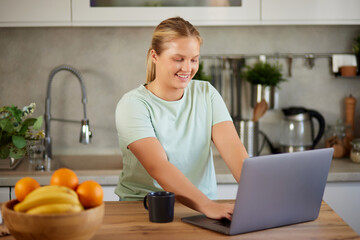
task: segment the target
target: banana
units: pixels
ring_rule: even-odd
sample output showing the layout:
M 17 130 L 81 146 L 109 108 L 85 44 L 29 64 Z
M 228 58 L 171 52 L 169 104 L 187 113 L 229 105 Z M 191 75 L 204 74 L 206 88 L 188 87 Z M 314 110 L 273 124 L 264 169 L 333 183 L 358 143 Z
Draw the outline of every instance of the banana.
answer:
M 31 214 L 44 214 L 63 213 L 72 213 L 79 212 L 83 210 L 83 207 L 79 205 L 75 204 L 68 204 L 59 203 L 55 204 L 48 204 L 39 206 L 31 209 L 26 212 L 26 213 Z
M 35 195 L 30 198 L 26 199 L 19 203 L 14 206 L 14 211 L 26 212 L 26 211 L 35 207 L 48 204 L 63 203 L 78 205 L 81 205 L 79 199 L 71 194 L 59 191 L 45 191 L 43 192 Z
M 77 195 L 75 191 L 69 188 L 64 186 L 52 185 L 47 185 L 36 189 L 29 193 L 24 200 L 27 199 L 29 199 L 39 194 L 43 194 L 45 192 L 55 192 L 53 191 L 60 192 L 64 192 L 72 195 L 75 197 L 77 197 Z

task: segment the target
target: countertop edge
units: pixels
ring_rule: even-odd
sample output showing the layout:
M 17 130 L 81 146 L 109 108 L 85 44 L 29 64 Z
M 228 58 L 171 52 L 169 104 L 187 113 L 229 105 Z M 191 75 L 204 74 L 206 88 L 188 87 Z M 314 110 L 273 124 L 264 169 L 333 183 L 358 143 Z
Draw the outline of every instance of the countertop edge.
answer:
M 332 163 L 328 177 L 326 182 L 360 182 L 360 165 L 352 162 L 348 159 L 334 159 Z M 0 187 L 9 187 L 14 186 L 17 181 L 22 177 L 28 176 L 34 178 L 42 185 L 48 185 L 49 183 L 52 172 L 20 171 L 0 171 Z M 80 182 L 87 180 L 94 180 L 104 186 L 116 186 L 120 175 L 123 169 L 116 169 L 112 170 L 108 169 L 109 170 L 80 170 L 76 171 Z M 236 182 L 230 171 L 223 160 L 218 156 L 214 156 L 214 162 L 216 174 L 216 180 L 218 184 L 236 184 Z

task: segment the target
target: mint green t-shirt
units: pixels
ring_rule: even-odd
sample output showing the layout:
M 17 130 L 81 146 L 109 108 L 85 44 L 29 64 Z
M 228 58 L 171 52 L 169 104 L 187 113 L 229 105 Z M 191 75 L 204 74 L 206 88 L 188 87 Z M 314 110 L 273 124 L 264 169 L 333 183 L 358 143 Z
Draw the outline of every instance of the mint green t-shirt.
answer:
M 143 85 L 125 94 L 120 100 L 116 109 L 116 124 L 120 147 L 123 154 L 123 169 L 115 193 L 123 200 L 141 200 L 149 191 L 162 191 L 161 187 L 148 173 L 127 146 L 133 142 L 148 137 L 154 137 L 158 139 L 167 154 L 168 161 L 174 165 L 201 191 L 211 199 L 217 199 L 216 178 L 211 147 L 211 140 L 212 126 L 223 121 L 232 121 L 224 101 L 216 89 L 209 82 L 192 80 L 185 89 L 183 97 L 177 101 L 165 101 L 156 96 L 146 89 Z

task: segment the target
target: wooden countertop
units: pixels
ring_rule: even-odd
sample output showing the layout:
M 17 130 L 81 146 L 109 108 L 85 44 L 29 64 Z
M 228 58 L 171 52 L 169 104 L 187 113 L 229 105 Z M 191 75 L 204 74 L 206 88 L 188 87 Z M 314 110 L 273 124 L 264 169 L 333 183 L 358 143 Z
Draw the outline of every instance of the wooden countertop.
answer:
M 92 240 L 108 239 L 106 240 L 117 239 L 167 239 L 171 238 L 172 240 L 181 239 L 253 239 L 288 239 L 291 237 L 292 240 L 299 239 L 360 239 L 356 232 L 349 227 L 325 202 L 322 203 L 320 214 L 317 220 L 310 222 L 298 224 L 233 236 L 228 236 L 181 222 L 181 218 L 199 213 L 179 203 L 175 204 L 175 214 L 174 221 L 170 223 L 149 223 L 147 211 L 143 207 L 142 202 L 106 202 L 106 208 L 105 217 L 102 225 Z
M 108 239 L 106 240 L 117 239 L 169 239 L 171 235 L 171 240 L 182 239 L 275 239 L 300 239 L 360 239 L 360 237 L 323 201 L 319 217 L 316 221 L 250 233 L 233 236 L 229 237 L 221 234 L 184 223 L 179 219 L 199 213 L 190 209 L 179 203 L 176 202 L 174 222 L 161 224 L 149 222 L 147 212 L 143 207 L 142 202 L 107 202 L 106 207 L 105 218 L 101 227 L 92 240 Z
M 323 201 L 318 219 L 314 221 L 286 226 L 243 234 L 232 236 L 228 236 L 181 222 L 182 217 L 198 214 L 198 212 L 192 210 L 177 202 L 175 205 L 175 214 L 174 221 L 170 223 L 153 223 L 149 221 L 147 211 L 144 209 L 142 201 L 137 201 L 127 202 L 105 202 L 105 216 L 102 224 L 95 235 L 91 240 L 105 240 L 132 239 L 136 240 L 143 239 L 154 239 L 159 240 L 164 239 L 168 240 L 189 239 L 251 239 L 289 239 L 293 240 L 300 239 L 360 239 L 360 236 L 353 230 Z M 1 237 L 1 240 L 14 240 L 12 236 Z M 233 200 L 227 200 L 227 202 L 233 202 Z
M 92 239 L 93 240 L 132 239 L 136 240 L 143 239 L 157 239 L 155 240 L 168 239 L 174 240 L 181 239 L 254 239 L 290 239 L 294 240 L 299 239 L 360 239 L 360 237 L 323 201 L 318 219 L 314 221 L 286 226 L 243 234 L 232 236 L 228 236 L 181 222 L 182 217 L 190 216 L 198 213 L 186 207 L 179 203 L 175 203 L 175 214 L 174 221 L 170 223 L 155 223 L 149 222 L 147 211 L 145 210 L 141 201 L 136 201 L 132 202 L 105 202 L 105 217 L 100 228 Z M 9 240 L 14 238 L 10 236 L 2 238 L 2 240 Z

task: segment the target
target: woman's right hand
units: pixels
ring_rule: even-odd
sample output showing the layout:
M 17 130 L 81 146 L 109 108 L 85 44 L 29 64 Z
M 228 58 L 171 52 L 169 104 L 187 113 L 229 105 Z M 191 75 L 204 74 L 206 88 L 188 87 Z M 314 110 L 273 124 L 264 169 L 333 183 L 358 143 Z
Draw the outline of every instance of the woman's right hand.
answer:
M 133 153 L 147 171 L 160 185 L 165 191 L 174 192 L 178 201 L 187 206 L 206 215 L 208 218 L 219 219 L 224 218 L 231 219 L 234 207 L 234 204 L 224 203 L 220 203 L 212 201 L 189 181 L 181 171 L 168 161 L 166 153 L 159 141 L 156 138 L 150 137 L 148 138 L 140 139 L 130 144 L 128 147 Z
M 232 215 L 234 210 L 234 204 L 230 203 L 219 203 L 212 201 L 208 202 L 210 203 L 204 205 L 203 207 L 203 211 L 202 211 L 208 218 L 217 219 L 226 218 L 230 220 L 232 219 Z

